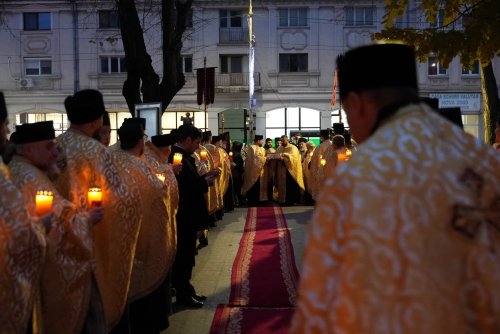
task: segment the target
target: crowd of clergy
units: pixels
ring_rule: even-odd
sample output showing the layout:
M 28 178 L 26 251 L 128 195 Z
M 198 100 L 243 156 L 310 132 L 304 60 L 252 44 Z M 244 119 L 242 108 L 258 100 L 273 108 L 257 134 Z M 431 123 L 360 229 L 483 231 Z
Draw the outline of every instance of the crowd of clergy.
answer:
M 128 117 L 118 129 L 118 142 L 110 146 L 110 123 L 100 91 L 86 89 L 66 98 L 64 104 L 71 127 L 56 138 L 52 121 L 17 125 L 9 140 L 8 116 L 4 95 L 0 93 L 0 243 L 0 333 L 18 334 L 33 333 L 158 333 L 167 328 L 173 302 L 182 307 L 201 308 L 207 297 L 199 294 L 190 282 L 197 252 L 209 244 L 209 230 L 236 206 L 316 204 L 306 250 L 298 307 L 291 330 L 297 333 L 401 333 L 488 333 L 499 333 L 500 294 L 498 290 L 499 190 L 498 155 L 441 117 L 419 100 L 413 50 L 405 45 L 388 45 L 356 49 L 339 60 L 340 96 L 349 109 L 354 137 L 364 146 L 359 148 L 340 122 L 320 132 L 320 145 L 299 136 L 268 139 L 256 134 L 252 145 L 230 140 L 229 133 L 214 136 L 195 127 L 187 116 L 183 125 L 169 134 L 146 137 L 146 120 Z M 396 70 L 382 74 L 362 60 L 369 56 Z M 500 122 L 496 140 L 500 144 Z
M 71 125 L 66 132 L 56 138 L 52 121 L 22 124 L 7 138 L 9 133 L 7 111 L 4 95 L 0 92 L 1 120 L 1 184 L 0 277 L 1 333 L 158 333 L 168 327 L 168 317 L 174 305 L 190 308 L 201 308 L 207 297 L 198 294 L 190 282 L 197 252 L 208 244 L 208 231 L 236 206 L 312 204 L 324 181 L 327 170 L 348 159 L 346 141 L 348 134 L 341 123 L 335 124 L 333 136 L 330 130 L 321 131 L 321 145 L 315 149 L 313 143 L 297 136 L 289 142 L 287 135 L 276 139 L 274 148 L 270 139 L 264 144 L 263 136 L 257 134 L 252 145 L 230 140 L 228 132 L 214 137 L 210 131 L 203 132 L 191 124 L 189 116 L 184 124 L 170 133 L 149 137 L 145 134 L 146 120 L 142 118 L 127 118 L 117 131 L 118 142 L 110 146 L 110 121 L 100 91 L 86 89 L 66 98 L 64 104 Z

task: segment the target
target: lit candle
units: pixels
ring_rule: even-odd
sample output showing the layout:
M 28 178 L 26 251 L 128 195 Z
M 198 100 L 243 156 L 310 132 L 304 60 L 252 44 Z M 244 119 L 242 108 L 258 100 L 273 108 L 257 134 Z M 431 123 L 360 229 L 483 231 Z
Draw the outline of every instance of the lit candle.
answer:
M 309 154 L 311 158 L 313 156 L 313 152 L 312 152 Z
M 89 207 L 93 208 L 94 207 L 98 207 L 102 205 L 102 192 L 101 188 L 97 187 L 93 187 L 88 189 L 88 201 Z
M 157 173 L 156 175 L 161 182 L 164 183 L 165 179 L 165 174 L 163 173 Z
M 352 151 L 348 149 L 347 148 L 345 155 L 346 155 L 345 159 L 346 161 L 349 160 L 352 155 Z
M 326 164 L 326 159 L 322 158 L 321 157 L 320 164 L 321 166 L 325 166 Z
M 346 154 L 340 153 L 338 153 L 338 154 L 338 160 L 339 162 L 343 162 L 349 159 L 347 157 Z
M 182 162 L 182 154 L 180 153 L 175 153 L 173 159 L 173 164 L 176 165 L 180 165 Z
M 233 152 L 229 152 L 229 157 L 232 161 L 233 156 Z
M 53 201 L 53 193 L 49 191 L 42 190 L 38 191 L 37 190 L 35 201 L 36 199 L 36 207 L 35 211 L 37 216 L 43 216 L 51 212 L 52 211 Z
M 203 150 L 201 151 L 200 152 L 200 156 L 201 160 L 206 160 L 207 158 L 207 151 Z

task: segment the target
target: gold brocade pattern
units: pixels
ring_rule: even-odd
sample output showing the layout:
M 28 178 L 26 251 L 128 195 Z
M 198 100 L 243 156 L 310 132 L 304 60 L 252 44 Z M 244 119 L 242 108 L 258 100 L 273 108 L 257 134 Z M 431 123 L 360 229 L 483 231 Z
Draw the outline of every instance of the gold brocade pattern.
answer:
M 286 171 L 288 171 L 291 175 L 297 184 L 301 189 L 304 189 L 303 176 L 300 152 L 293 144 L 289 144 L 285 147 L 281 146 L 276 150 L 276 154 L 282 154 L 284 158 L 280 161 L 277 161 L 276 176 L 275 180 L 277 185 L 278 193 L 278 202 L 283 203 L 285 202 L 286 194 Z
M 140 190 L 140 201 L 142 208 L 142 218 L 136 247 L 128 297 L 129 301 L 134 301 L 154 291 L 165 279 L 173 263 L 176 249 L 175 220 L 171 220 L 169 213 L 170 206 L 169 199 L 169 192 L 167 186 L 155 175 L 147 164 L 146 159 L 142 160 L 131 153 L 114 146 L 111 150 L 114 160 L 128 175 L 128 179 L 133 181 Z
M 309 226 L 299 293 L 298 307 L 293 320 L 291 333 L 386 334 L 500 333 L 500 233 L 492 223 L 496 218 L 491 214 L 500 195 L 500 156 L 490 148 L 444 119 L 424 104 L 405 106 L 380 126 L 350 159 L 349 163 L 339 166 L 332 177 L 328 177 Z M 470 236 L 456 227 L 457 217 L 464 224 L 481 222 Z M 480 193 L 470 184 L 475 178 L 464 177 L 469 170 L 485 179 Z M 456 212 L 456 207 L 474 207 L 474 212 Z
M 267 195 L 267 177 L 268 175 L 266 167 L 267 158 L 266 157 L 266 152 L 264 148 L 257 145 L 250 145 L 248 149 L 247 157 L 245 163 L 244 176 L 244 180 L 243 185 L 241 191 L 242 194 L 246 194 L 257 181 L 260 177 L 259 201 L 264 201 L 268 200 Z
M 223 207 L 223 200 L 224 192 L 222 192 L 224 180 L 223 173 L 223 162 L 222 160 L 223 156 L 221 156 L 219 149 L 215 145 L 211 144 L 206 144 L 205 147 L 213 160 L 214 167 L 220 170 L 221 172 L 216 178 L 215 184 L 217 196 L 217 210 L 222 209 Z
M 37 190 L 45 190 L 53 192 L 53 210 L 52 227 L 47 237 L 47 249 L 41 284 L 42 315 L 44 332 L 58 334 L 65 333 L 69 334 L 81 332 L 88 308 L 90 293 L 93 258 L 91 229 L 88 222 L 89 217 L 86 211 L 77 211 L 74 205 L 59 195 L 53 184 L 43 172 L 24 158 L 16 155 L 9 164 L 15 185 L 22 191 L 25 204 L 30 214 L 35 215 L 35 198 Z
M 312 179 L 311 172 L 309 166 L 310 161 L 311 163 L 312 156 L 312 152 L 308 151 L 305 156 L 303 161 L 302 164 L 303 173 L 305 190 L 311 194 L 312 183 Z
M 324 185 L 326 177 L 327 171 L 326 165 L 322 166 L 320 163 L 321 159 L 327 159 L 326 154 L 330 147 L 331 151 L 332 143 L 330 140 L 324 140 L 319 146 L 314 149 L 313 155 L 311 159 L 310 171 L 311 179 L 310 190 L 311 188 L 310 194 L 316 201 Z
M 39 281 L 43 265 L 46 244 L 44 234 L 39 222 L 33 221 L 25 207 L 22 193 L 12 183 L 9 171 L 0 158 L 0 287 L 0 333 L 11 334 L 25 334 L 33 312 L 34 304 L 38 294 Z M 34 322 L 35 328 L 41 324 Z
M 202 149 L 198 149 L 193 155 L 195 160 L 196 167 L 199 175 L 203 175 L 214 168 L 214 162 L 211 154 L 207 149 L 207 156 L 206 160 L 202 163 L 199 153 Z M 214 185 L 210 186 L 208 191 L 205 195 L 206 205 L 207 203 L 207 209 L 209 214 L 213 214 L 217 209 L 217 200 L 218 182 L 219 181 L 215 180 Z
M 115 326 L 119 320 L 126 304 L 136 244 L 140 226 L 141 213 L 139 188 L 127 178 L 125 171 L 120 171 L 113 160 L 110 151 L 99 142 L 73 129 L 69 130 L 57 138 L 67 162 L 67 168 L 62 171 L 62 175 L 58 178 L 57 186 L 59 193 L 72 202 L 76 207 L 85 210 L 88 206 L 87 197 L 89 188 L 97 186 L 102 188 L 104 215 L 103 220 L 93 228 L 94 236 L 94 251 L 96 263 L 95 272 L 96 281 L 103 300 L 107 324 L 109 329 Z M 61 190 L 69 192 L 64 194 Z
M 228 188 L 230 183 L 231 171 L 231 162 L 228 155 L 224 149 L 219 147 L 218 147 L 221 165 L 222 170 L 221 173 L 221 181 L 220 188 L 222 192 L 222 197 L 225 194 Z

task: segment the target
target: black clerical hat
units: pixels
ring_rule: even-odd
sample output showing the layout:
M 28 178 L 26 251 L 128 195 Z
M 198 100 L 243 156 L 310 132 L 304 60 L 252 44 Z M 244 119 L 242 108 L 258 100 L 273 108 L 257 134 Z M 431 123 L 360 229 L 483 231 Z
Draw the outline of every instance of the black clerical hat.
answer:
M 440 108 L 437 110 L 439 114 L 456 125 L 463 129 L 464 128 L 462 119 L 461 115 L 461 111 L 460 107 L 453 107 L 451 108 Z
M 122 126 L 117 130 L 120 142 L 121 149 L 129 149 L 134 147 L 144 136 L 144 130 L 141 124 L 136 122 L 130 122 L 126 123 L 124 122 Z
M 406 87 L 415 88 L 418 92 L 415 52 L 411 46 L 399 44 L 375 44 L 352 49 L 337 58 L 338 81 L 339 93 L 341 100 L 345 98 L 350 91 L 356 92 L 386 87 Z
M 330 134 L 331 134 L 329 129 L 323 129 L 321 130 L 320 131 L 320 137 L 327 138 L 331 137 L 330 136 Z
M 3 92 L 0 92 L 0 122 L 2 122 L 6 119 L 8 115 L 6 105 L 5 98 Z
M 439 99 L 435 98 L 427 97 L 422 97 L 421 100 L 429 106 L 435 110 L 437 110 L 439 107 Z
M 141 125 L 144 131 L 145 129 L 146 131 L 146 119 L 144 118 L 140 118 L 141 117 L 137 118 L 125 118 L 123 124 L 130 123 L 136 123 Z
M 103 126 L 109 126 L 111 125 L 110 123 L 110 119 L 109 114 L 106 110 L 103 115 Z
M 16 126 L 15 144 L 23 144 L 53 139 L 55 138 L 55 132 L 53 126 L 53 121 L 43 121 L 45 122 L 29 123 Z
M 212 144 L 214 144 L 224 139 L 222 136 L 212 136 Z
M 98 90 L 87 89 L 79 91 L 72 96 L 68 96 L 65 100 L 64 103 L 68 118 L 72 124 L 83 124 L 92 122 L 102 116 L 105 112 L 105 108 L 102 94 Z
M 166 147 L 170 146 L 175 143 L 175 140 L 173 135 L 169 134 L 164 134 L 160 135 L 152 136 L 151 139 L 152 143 L 157 147 Z
M 336 134 L 343 134 L 345 129 L 343 123 L 333 123 L 333 132 Z

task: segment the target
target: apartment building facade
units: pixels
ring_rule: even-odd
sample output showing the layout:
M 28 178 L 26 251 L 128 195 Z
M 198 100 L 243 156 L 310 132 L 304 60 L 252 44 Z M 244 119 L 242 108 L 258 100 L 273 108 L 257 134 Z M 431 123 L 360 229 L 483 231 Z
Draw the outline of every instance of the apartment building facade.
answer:
M 229 131 L 234 139 L 246 140 L 251 132 L 271 137 L 296 132 L 313 133 L 346 119 L 333 92 L 334 65 L 337 55 L 353 47 L 370 43 L 372 34 L 381 30 L 385 6 L 383 1 L 293 1 L 253 1 L 254 71 L 255 92 L 250 100 L 249 91 L 249 1 L 229 0 L 195 0 L 183 46 L 183 66 L 187 81 L 162 116 L 162 132 L 166 133 L 182 124 L 181 118 L 189 112 L 196 126 L 216 132 Z M 13 0 L 1 4 L 0 51 L 0 88 L 6 95 L 11 125 L 44 120 L 54 120 L 57 133 L 62 133 L 68 126 L 63 100 L 77 90 L 87 88 L 99 89 L 103 93 L 106 105 L 111 114 L 113 137 L 124 118 L 131 117 L 120 89 L 126 77 L 126 60 L 120 37 L 119 22 L 111 1 L 37 1 Z M 466 130 L 479 137 L 483 135 L 482 103 L 479 67 L 464 70 L 457 56 L 447 68 L 443 68 L 431 53 L 426 63 L 419 63 L 418 73 L 421 96 L 438 97 L 442 107 L 461 106 Z M 158 9 L 146 7 L 152 2 L 139 2 L 141 20 L 145 27 L 145 40 L 156 70 L 161 74 L 161 44 Z M 215 67 L 215 102 L 207 107 L 197 104 L 196 68 Z M 405 15 L 396 24 L 423 28 L 429 25 L 412 0 Z

